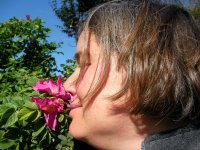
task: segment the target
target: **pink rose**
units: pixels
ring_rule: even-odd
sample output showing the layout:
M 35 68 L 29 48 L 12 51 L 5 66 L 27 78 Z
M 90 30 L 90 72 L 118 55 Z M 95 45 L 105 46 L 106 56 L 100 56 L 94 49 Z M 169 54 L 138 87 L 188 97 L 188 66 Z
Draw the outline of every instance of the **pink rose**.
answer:
M 57 113 L 61 112 L 65 112 L 64 107 L 64 101 L 58 98 L 53 97 L 51 98 L 46 98 L 42 99 L 38 97 L 32 97 L 32 101 L 36 103 L 39 108 L 40 109 L 44 111 L 44 115 L 46 123 L 46 126 L 50 128 L 55 131 L 55 130 L 57 123 Z
M 62 76 L 59 76 L 56 84 L 52 79 L 51 81 L 51 79 L 47 81 L 43 80 L 39 80 L 36 84 L 36 85 L 33 86 L 33 90 L 39 91 L 41 92 L 45 92 L 52 96 L 58 97 L 63 99 L 66 100 L 70 99 L 73 96 L 68 92 L 66 92 L 63 85 Z
M 53 130 L 55 130 L 57 122 L 57 117 L 58 113 L 63 112 L 65 112 L 64 107 L 64 101 L 67 102 L 67 106 L 69 106 L 69 101 L 73 101 L 74 100 L 74 96 L 69 92 L 67 92 L 64 88 L 63 83 L 62 76 L 59 76 L 57 82 L 57 83 L 52 80 L 51 79 L 46 81 L 44 80 L 40 80 L 33 86 L 33 90 L 35 90 L 41 92 L 48 93 L 49 95 L 49 97 L 40 98 L 38 97 L 32 97 L 32 101 L 36 103 L 41 110 L 44 111 L 44 115 L 46 123 L 46 126 L 52 129 Z

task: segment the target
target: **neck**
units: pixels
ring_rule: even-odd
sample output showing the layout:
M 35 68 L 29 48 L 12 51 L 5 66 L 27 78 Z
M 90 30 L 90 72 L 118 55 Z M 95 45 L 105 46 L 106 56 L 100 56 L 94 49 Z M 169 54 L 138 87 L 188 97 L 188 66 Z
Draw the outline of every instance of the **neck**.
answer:
M 159 132 L 168 130 L 180 127 L 180 123 L 178 124 L 173 123 L 165 120 L 166 121 L 155 120 L 157 119 L 152 119 L 149 117 L 137 116 L 132 116 L 133 117 L 130 117 L 131 122 L 126 121 L 123 126 L 122 124 L 119 128 L 115 133 L 109 134 L 107 136 L 103 135 L 103 140 L 96 140 L 98 141 L 92 143 L 94 147 L 95 147 L 99 150 L 141 150 L 141 147 L 142 143 L 147 136 L 153 134 L 159 133 Z
M 99 150 L 141 150 L 141 145 L 144 140 L 146 136 L 145 134 L 137 133 L 136 134 L 135 130 L 128 130 L 128 128 L 125 124 L 126 130 L 121 129 L 119 133 L 117 130 L 115 134 L 111 134 L 106 136 L 103 136 L 103 140 L 101 140 L 101 138 L 95 142 L 96 141 L 89 142 L 91 141 L 87 141 L 87 143 L 91 143 L 93 146 Z

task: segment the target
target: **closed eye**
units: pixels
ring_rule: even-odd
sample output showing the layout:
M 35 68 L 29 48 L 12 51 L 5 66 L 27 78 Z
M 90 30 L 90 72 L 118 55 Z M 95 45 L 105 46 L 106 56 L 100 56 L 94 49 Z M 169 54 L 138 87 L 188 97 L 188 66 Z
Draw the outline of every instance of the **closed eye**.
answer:
M 82 67 L 91 65 L 89 54 L 87 56 L 86 60 L 83 60 L 83 53 L 80 51 L 76 53 L 74 57 L 75 57 L 76 63 L 76 67 Z

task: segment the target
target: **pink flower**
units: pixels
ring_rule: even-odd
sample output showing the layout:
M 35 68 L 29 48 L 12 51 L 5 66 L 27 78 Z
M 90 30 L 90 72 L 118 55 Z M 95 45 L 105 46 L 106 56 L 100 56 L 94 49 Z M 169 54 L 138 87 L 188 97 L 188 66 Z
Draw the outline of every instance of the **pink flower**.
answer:
M 30 15 L 26 15 L 26 19 L 29 20 L 30 20 Z
M 50 128 L 55 131 L 55 130 L 57 123 L 57 114 L 60 112 L 65 112 L 64 108 L 63 110 L 64 104 L 63 100 L 62 100 L 58 98 L 53 97 L 51 98 L 46 98 L 42 99 L 38 97 L 32 97 L 32 101 L 36 103 L 38 105 L 39 109 L 43 110 L 44 111 L 44 115 L 46 123 L 46 126 Z
M 51 79 L 47 81 L 43 80 L 39 80 L 33 87 L 34 90 L 42 92 L 47 92 L 49 95 L 61 98 L 65 100 L 69 100 L 67 99 L 72 98 L 72 95 L 68 92 L 66 92 L 63 85 L 62 76 L 59 76 L 56 84 L 52 79 L 51 81 Z
M 36 103 L 38 105 L 39 109 L 43 110 L 45 119 L 46 121 L 46 126 L 52 129 L 53 130 L 55 130 L 57 123 L 57 114 L 60 112 L 65 112 L 64 108 L 63 110 L 64 104 L 64 100 L 67 100 L 67 106 L 69 106 L 70 101 L 72 101 L 74 100 L 74 96 L 69 92 L 68 92 L 64 89 L 62 77 L 60 76 L 59 75 L 57 82 L 57 83 L 50 79 L 46 81 L 44 80 L 40 80 L 33 86 L 33 90 L 35 90 L 41 92 L 47 93 L 49 94 L 48 97 L 41 98 L 37 97 L 32 97 L 32 101 Z

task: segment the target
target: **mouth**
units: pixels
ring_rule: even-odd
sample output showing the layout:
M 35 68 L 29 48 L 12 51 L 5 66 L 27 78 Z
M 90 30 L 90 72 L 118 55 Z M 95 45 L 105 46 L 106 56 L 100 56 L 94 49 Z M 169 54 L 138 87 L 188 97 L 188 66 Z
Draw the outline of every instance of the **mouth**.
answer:
M 73 110 L 74 110 L 78 108 L 81 108 L 82 107 L 82 103 L 81 105 L 79 98 L 78 100 L 77 95 L 75 95 L 74 97 L 73 95 L 73 99 L 72 97 L 68 102 L 67 106 L 70 111 L 69 115 L 72 116 L 70 115 L 72 111 Z
M 72 119 L 74 115 L 74 112 L 77 112 L 73 110 L 77 110 L 83 106 L 81 105 L 77 105 L 79 104 L 75 105 L 69 104 L 68 107 L 69 111 L 70 109 L 69 115 Z
M 68 104 L 67 106 L 70 111 L 73 111 L 71 110 L 78 108 L 83 106 L 77 104 L 76 106 L 76 104 L 72 105 L 73 104 Z

